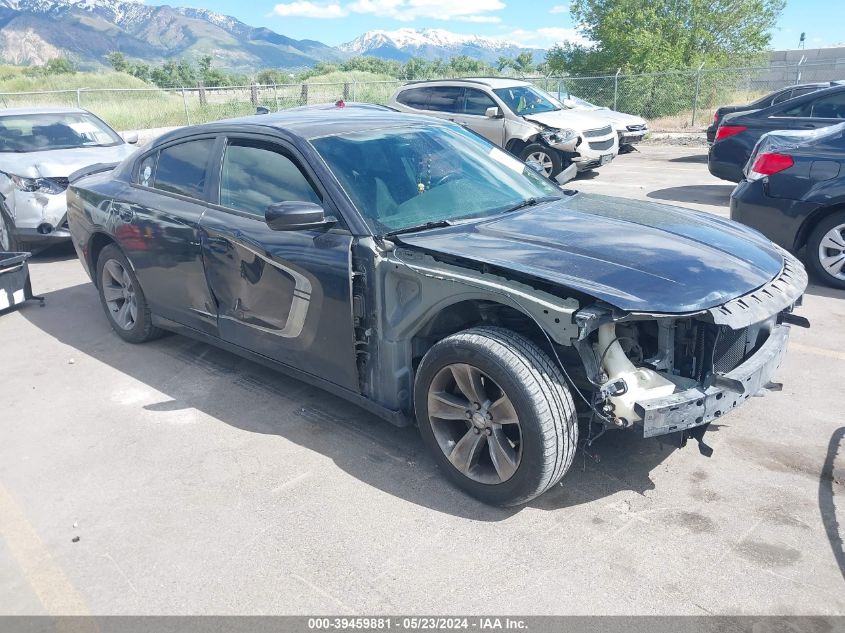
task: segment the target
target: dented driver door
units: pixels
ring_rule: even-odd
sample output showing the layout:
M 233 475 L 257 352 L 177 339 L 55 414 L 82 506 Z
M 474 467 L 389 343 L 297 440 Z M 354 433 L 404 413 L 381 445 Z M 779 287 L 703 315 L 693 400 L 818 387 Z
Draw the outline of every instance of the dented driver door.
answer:
M 351 307 L 350 254 L 352 236 L 345 228 L 337 227 L 314 230 L 273 231 L 264 222 L 264 210 L 272 203 L 299 200 L 324 204 L 323 194 L 306 171 L 302 169 L 295 155 L 280 145 L 246 137 L 227 139 L 219 149 L 223 153 L 212 196 L 214 200 L 201 221 L 203 259 L 209 286 L 217 304 L 219 333 L 224 340 L 264 356 L 354 390 L 358 389 Z

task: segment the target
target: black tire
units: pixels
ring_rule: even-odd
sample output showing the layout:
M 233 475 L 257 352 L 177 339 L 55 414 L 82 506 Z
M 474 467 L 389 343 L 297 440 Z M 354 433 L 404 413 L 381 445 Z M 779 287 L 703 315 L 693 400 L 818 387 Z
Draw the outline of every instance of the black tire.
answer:
M 23 244 L 17 236 L 15 224 L 10 215 L 4 202 L 0 202 L 0 251 L 13 252 L 22 252 Z
M 813 230 L 808 239 L 807 246 L 807 258 L 811 267 L 819 278 L 827 285 L 836 288 L 845 289 L 845 267 L 839 277 L 833 275 L 824 266 L 821 259 L 821 252 L 822 240 L 831 232 L 840 227 L 839 234 L 844 247 L 845 243 L 845 211 L 839 211 L 829 215 L 820 221 Z M 845 259 L 845 248 L 841 249 L 825 249 L 829 256 L 836 256 L 836 251 Z
M 435 344 L 425 355 L 418 369 L 415 384 L 415 408 L 422 438 L 432 451 L 444 474 L 461 489 L 485 503 L 502 506 L 520 505 L 538 496 L 559 482 L 572 463 L 578 439 L 577 417 L 571 395 L 560 369 L 539 346 L 522 336 L 502 328 L 485 326 L 469 329 L 447 337 Z M 491 379 L 510 400 L 519 420 L 520 436 L 520 460 L 511 478 L 494 484 L 479 482 L 464 474 L 450 462 L 438 441 L 428 413 L 429 389 L 441 370 L 455 364 L 469 364 Z
M 150 310 L 145 298 L 143 291 L 127 258 L 115 244 L 110 244 L 101 251 L 97 261 L 97 283 L 101 303 L 112 328 L 123 340 L 135 344 L 147 342 L 161 336 L 163 331 L 153 326 Z M 123 327 L 117 322 L 114 311 L 110 307 L 105 295 L 106 289 L 103 281 L 105 268 L 113 259 L 130 279 L 136 307 L 136 315 L 130 327 Z
M 547 163 L 551 166 L 551 170 L 546 173 L 547 177 L 552 178 L 556 177 L 563 170 L 563 162 L 559 152 L 544 145 L 537 143 L 532 143 L 523 148 L 519 156 L 521 160 L 526 161 L 533 155 L 538 154 L 545 156 L 549 159 Z M 539 162 L 547 162 L 543 160 Z

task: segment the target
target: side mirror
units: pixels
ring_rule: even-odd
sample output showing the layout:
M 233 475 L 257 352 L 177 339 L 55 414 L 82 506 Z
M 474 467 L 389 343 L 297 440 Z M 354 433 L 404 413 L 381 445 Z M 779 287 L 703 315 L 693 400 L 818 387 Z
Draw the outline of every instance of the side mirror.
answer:
M 263 115 L 270 114 L 270 110 L 268 107 L 264 106 L 258 106 L 256 109 L 256 115 Z
M 137 132 L 129 132 L 124 135 L 124 141 L 129 144 L 137 144 L 139 140 L 139 136 Z
M 485 112 L 485 116 L 489 118 L 502 118 L 503 116 L 501 109 L 497 106 L 493 106 L 488 108 L 487 108 Z
M 327 218 L 324 209 L 319 205 L 314 203 L 301 201 L 290 201 L 271 204 L 265 211 L 265 223 L 274 231 L 287 231 L 319 228 L 327 226 L 336 222 L 335 218 Z
M 563 105 L 568 108 L 572 109 L 576 108 L 577 104 L 573 99 L 568 98 L 563 100 Z

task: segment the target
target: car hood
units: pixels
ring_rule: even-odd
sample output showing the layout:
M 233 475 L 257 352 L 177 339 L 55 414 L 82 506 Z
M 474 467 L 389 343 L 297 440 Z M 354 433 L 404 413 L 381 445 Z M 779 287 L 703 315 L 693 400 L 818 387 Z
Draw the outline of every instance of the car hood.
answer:
M 600 128 L 607 126 L 607 121 L 603 119 L 595 117 L 593 112 L 589 111 L 559 110 L 557 111 L 547 112 L 527 115 L 522 117 L 529 121 L 537 122 L 543 125 L 554 128 L 574 128 L 578 131 Z
M 432 252 L 456 256 L 542 279 L 590 295 L 629 312 L 682 313 L 712 308 L 766 284 L 782 271 L 783 258 L 775 246 L 758 232 L 734 222 L 711 215 L 662 204 L 597 195 L 580 194 L 494 218 L 401 236 L 401 242 Z
M 109 147 L 94 147 L 54 150 L 22 153 L 0 153 L 0 171 L 26 177 L 67 177 L 77 170 L 90 165 L 100 163 L 115 163 L 120 162 L 135 151 L 136 146 L 128 144 Z
M 645 125 L 646 121 L 642 118 L 638 116 L 620 112 L 605 108 L 597 108 L 595 109 L 585 109 L 584 112 L 588 112 L 591 117 L 602 119 L 618 125 L 624 128 L 626 125 Z

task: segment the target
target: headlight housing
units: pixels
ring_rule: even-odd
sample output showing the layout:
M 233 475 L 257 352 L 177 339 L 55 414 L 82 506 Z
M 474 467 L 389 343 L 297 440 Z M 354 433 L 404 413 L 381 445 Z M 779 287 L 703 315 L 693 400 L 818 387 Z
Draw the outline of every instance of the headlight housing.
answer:
M 31 193 L 37 192 L 54 195 L 65 192 L 66 187 L 59 183 L 49 178 L 30 178 L 10 174 L 9 176 L 13 184 L 19 191 Z
M 545 142 L 550 145 L 556 145 L 569 142 L 577 137 L 577 133 L 571 129 L 550 129 L 541 132 L 540 135 Z

